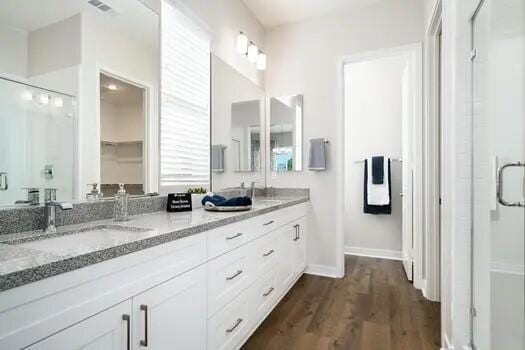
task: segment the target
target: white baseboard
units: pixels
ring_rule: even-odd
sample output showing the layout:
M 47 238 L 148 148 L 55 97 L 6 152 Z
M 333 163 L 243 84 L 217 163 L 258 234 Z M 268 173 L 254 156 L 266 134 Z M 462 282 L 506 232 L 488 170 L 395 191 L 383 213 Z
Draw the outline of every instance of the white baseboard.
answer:
M 403 255 L 401 251 L 397 251 L 380 249 L 376 249 L 357 247 L 345 246 L 345 254 L 349 255 L 353 255 L 371 257 L 387 259 L 394 260 L 403 260 Z
M 343 277 L 344 276 L 340 276 L 336 267 L 327 265 L 309 264 L 306 268 L 304 273 L 306 274 L 320 276 L 324 277 L 339 278 Z

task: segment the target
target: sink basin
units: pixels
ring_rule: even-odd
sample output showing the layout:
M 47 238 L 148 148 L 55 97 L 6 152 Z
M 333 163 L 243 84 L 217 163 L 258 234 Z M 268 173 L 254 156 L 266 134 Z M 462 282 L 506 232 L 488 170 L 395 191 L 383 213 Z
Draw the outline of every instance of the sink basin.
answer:
M 36 250 L 62 256 L 78 255 L 108 248 L 118 245 L 123 244 L 147 237 L 156 231 L 142 228 L 114 225 L 100 225 L 98 226 L 81 229 L 62 232 L 51 235 L 43 235 L 36 238 L 28 238 L 7 244 L 17 245 L 17 246 Z

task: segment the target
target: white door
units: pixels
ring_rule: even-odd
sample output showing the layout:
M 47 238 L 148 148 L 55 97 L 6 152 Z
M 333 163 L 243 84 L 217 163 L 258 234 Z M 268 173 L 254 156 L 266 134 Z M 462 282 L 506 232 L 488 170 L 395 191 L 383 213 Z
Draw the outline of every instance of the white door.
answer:
M 306 218 L 304 217 L 293 223 L 293 228 L 292 235 L 293 233 L 292 243 L 293 247 L 292 251 L 293 269 L 293 278 L 295 278 L 303 273 L 306 267 L 306 234 L 307 230 L 306 223 Z
M 126 301 L 96 315 L 89 318 L 27 348 L 29 350 L 129 350 L 130 332 L 130 323 L 131 301 Z
M 206 349 L 206 266 L 202 266 L 177 277 L 133 298 L 133 349 L 163 350 L 168 349 L 201 350 Z
M 485 0 L 473 18 L 473 45 L 475 49 L 473 61 L 473 191 L 473 307 L 473 344 L 477 350 L 510 350 L 525 349 L 524 277 L 525 195 L 525 52 L 525 2 L 521 0 Z M 498 192 L 498 182 L 502 186 Z
M 413 134 L 412 118 L 413 112 L 411 107 L 413 98 L 410 87 L 410 75 L 408 63 L 404 71 L 402 81 L 402 152 L 403 156 L 402 171 L 402 242 L 403 266 L 409 281 L 413 281 L 413 168 L 412 164 Z M 398 195 L 393 192 L 392 196 Z

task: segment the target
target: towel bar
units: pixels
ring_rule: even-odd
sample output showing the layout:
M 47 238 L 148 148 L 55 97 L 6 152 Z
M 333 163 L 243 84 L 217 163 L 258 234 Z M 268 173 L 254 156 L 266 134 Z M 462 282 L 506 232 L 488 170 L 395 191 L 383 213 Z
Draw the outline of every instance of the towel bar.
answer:
M 400 158 L 388 158 L 391 159 L 393 161 L 394 161 L 402 163 L 404 161 Z M 364 160 L 356 160 L 358 161 L 354 161 L 354 163 L 364 163 Z

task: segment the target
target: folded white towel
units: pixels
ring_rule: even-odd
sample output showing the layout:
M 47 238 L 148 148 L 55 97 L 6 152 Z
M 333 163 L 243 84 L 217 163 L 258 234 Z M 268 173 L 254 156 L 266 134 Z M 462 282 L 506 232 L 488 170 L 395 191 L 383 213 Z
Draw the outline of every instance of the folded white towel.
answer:
M 383 184 L 373 184 L 372 169 L 372 158 L 367 158 L 367 170 L 368 174 L 367 183 L 367 195 L 369 205 L 386 205 L 390 204 L 389 186 L 388 167 L 388 158 L 384 157 L 384 179 Z

